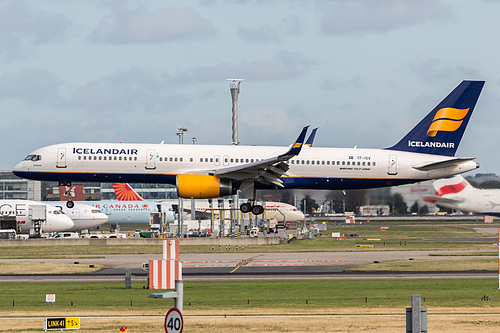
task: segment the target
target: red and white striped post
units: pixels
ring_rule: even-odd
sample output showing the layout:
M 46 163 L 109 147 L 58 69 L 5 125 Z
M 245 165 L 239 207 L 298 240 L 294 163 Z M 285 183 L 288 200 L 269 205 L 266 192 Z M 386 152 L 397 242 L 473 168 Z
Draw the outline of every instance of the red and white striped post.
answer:
M 179 240 L 165 240 L 163 246 L 163 260 L 149 260 L 149 289 L 175 289 L 175 280 L 182 280 L 182 264 L 179 260 Z

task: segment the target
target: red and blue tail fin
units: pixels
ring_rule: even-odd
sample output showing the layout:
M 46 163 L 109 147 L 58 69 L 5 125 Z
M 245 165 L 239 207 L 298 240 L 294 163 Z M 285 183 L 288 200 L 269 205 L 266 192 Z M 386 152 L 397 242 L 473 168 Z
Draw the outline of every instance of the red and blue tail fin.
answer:
M 144 200 L 129 184 L 125 183 L 112 183 L 113 188 L 117 197 L 118 201 L 142 201 Z
M 470 184 L 465 178 L 460 175 L 440 179 L 433 181 L 433 186 L 436 191 L 438 196 L 443 196 L 451 194 L 456 194 L 473 189 L 473 188 Z
M 454 156 L 473 111 L 485 82 L 483 81 L 463 81 L 445 98 L 422 120 L 400 141 L 395 145 L 385 149 L 439 155 Z

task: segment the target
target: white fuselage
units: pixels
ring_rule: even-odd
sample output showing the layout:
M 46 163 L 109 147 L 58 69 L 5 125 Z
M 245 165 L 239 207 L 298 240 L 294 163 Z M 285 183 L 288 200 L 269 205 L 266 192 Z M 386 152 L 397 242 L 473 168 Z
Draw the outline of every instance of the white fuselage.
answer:
M 92 206 L 87 202 L 86 203 L 76 202 L 75 203 L 73 208 L 68 208 L 65 201 L 52 201 L 44 203 L 53 205 L 56 207 L 73 220 L 74 226 L 70 229 L 65 231 L 73 231 L 90 230 L 98 227 L 108 221 L 108 216 L 102 212 L 98 209 Z
M 297 222 L 304 221 L 305 215 L 294 206 L 289 204 L 278 202 L 258 202 L 264 206 L 264 213 L 256 217 L 265 220 L 270 219 L 279 222 L 287 221 L 288 222 Z M 196 200 L 195 203 L 195 211 L 200 213 L 207 217 L 213 214 L 214 218 L 219 219 L 220 211 L 221 211 L 217 202 L 212 203 L 212 209 L 207 201 Z M 249 213 L 244 214 L 240 212 L 238 208 L 234 208 L 232 214 L 229 202 L 225 201 L 223 203 L 223 210 L 225 219 L 235 218 L 236 214 L 241 218 L 245 219 L 254 216 Z M 191 200 L 183 200 L 183 206 L 184 212 L 189 215 L 186 211 L 191 211 Z M 171 204 L 177 204 L 177 200 L 168 201 Z
M 455 202 L 436 201 L 436 204 L 446 207 L 463 211 L 496 216 L 500 216 L 500 190 L 496 189 L 481 189 L 474 188 L 458 193 L 454 193 L 443 195 L 443 198 L 447 199 L 451 199 Z
M 66 215 L 53 205 L 35 201 L 25 200 L 0 200 L 0 216 L 3 219 L 15 219 L 18 233 L 25 234 L 29 233 L 31 228 L 33 229 L 35 220 L 40 222 L 40 232 L 44 233 L 61 232 L 70 230 L 74 226 L 74 222 Z
M 14 173 L 19 176 L 30 179 L 65 181 L 129 182 L 143 182 L 176 184 L 176 175 L 190 173 L 210 174 L 211 170 L 218 170 L 250 163 L 282 154 L 288 147 L 193 145 L 150 144 L 70 143 L 66 143 L 44 147 L 34 151 L 26 159 L 15 166 Z M 476 169 L 478 164 L 472 161 L 426 170 L 419 170 L 414 167 L 453 159 L 453 157 L 383 149 L 329 148 L 304 147 L 298 156 L 291 158 L 288 162 L 290 168 L 282 178 L 284 188 L 327 189 L 356 189 L 400 185 L 425 180 L 445 177 Z M 256 183 L 257 188 L 275 188 L 272 186 Z
M 105 201 L 90 201 L 86 202 L 106 215 L 108 219 L 107 224 L 151 224 L 151 213 L 165 212 L 166 223 L 170 223 L 174 221 L 174 214 L 171 206 L 162 203 L 150 201 L 119 201 L 107 200 Z M 158 207 L 158 206 L 160 206 L 160 211 Z

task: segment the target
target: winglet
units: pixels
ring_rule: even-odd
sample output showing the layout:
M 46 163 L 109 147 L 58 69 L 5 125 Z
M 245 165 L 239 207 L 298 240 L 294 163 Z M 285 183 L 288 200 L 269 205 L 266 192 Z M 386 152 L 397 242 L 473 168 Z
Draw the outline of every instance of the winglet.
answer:
M 113 188 L 117 197 L 118 201 L 142 201 L 144 200 L 129 184 L 125 183 L 112 183 Z
M 297 156 L 300 152 L 302 148 L 308 128 L 310 126 L 305 126 L 295 142 L 287 152 L 279 156 L 280 161 L 281 160 L 286 160 L 294 156 Z
M 313 142 L 315 138 L 316 132 L 318 130 L 318 126 L 317 128 L 314 128 L 308 138 L 305 144 L 307 146 L 311 147 L 313 144 Z

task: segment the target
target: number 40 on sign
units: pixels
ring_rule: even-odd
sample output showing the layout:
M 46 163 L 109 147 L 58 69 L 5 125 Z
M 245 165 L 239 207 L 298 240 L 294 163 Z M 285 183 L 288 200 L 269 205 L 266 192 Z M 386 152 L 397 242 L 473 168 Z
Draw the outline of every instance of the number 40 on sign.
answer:
M 165 325 L 165 332 L 168 333 L 181 333 L 183 330 L 183 317 L 180 311 L 176 308 L 171 308 L 168 312 L 165 318 L 164 327 Z

